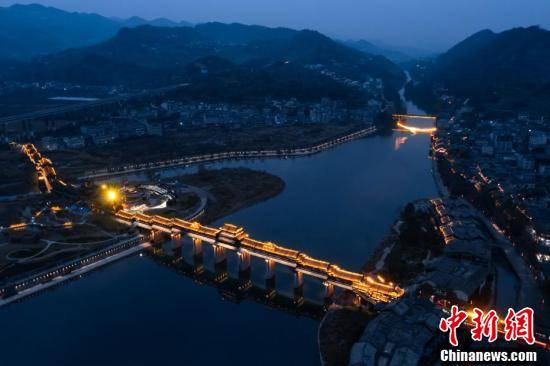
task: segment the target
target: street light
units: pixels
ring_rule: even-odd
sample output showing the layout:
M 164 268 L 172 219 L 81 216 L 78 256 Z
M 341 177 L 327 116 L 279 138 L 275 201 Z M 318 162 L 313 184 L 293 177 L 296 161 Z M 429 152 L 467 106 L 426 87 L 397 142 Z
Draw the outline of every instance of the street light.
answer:
M 114 189 L 110 189 L 106 191 L 106 197 L 107 201 L 114 204 L 117 200 L 118 202 L 119 196 L 118 191 Z
M 101 194 L 103 202 L 109 206 L 114 210 L 116 211 L 116 207 L 122 202 L 122 198 L 121 193 L 117 187 L 115 187 L 109 186 L 104 189 L 103 188 Z

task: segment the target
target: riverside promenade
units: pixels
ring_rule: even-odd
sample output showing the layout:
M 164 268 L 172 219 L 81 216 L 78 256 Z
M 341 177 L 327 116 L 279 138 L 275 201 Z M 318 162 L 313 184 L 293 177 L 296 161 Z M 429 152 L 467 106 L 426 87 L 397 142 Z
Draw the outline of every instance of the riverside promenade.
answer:
M 65 282 L 78 277 L 86 273 L 124 258 L 142 251 L 150 247 L 150 243 L 144 242 L 143 237 L 134 237 L 103 249 L 99 251 L 77 259 L 65 262 L 52 268 L 15 280 L 6 285 L 0 289 L 0 307 L 5 306 L 18 301 L 49 288 L 52 288 Z
M 312 155 L 345 143 L 371 135 L 377 131 L 376 127 L 373 125 L 366 128 L 344 136 L 339 137 L 323 143 L 308 147 L 291 149 L 265 150 L 235 151 L 184 157 L 168 160 L 141 163 L 91 171 L 86 173 L 77 179 L 82 181 L 87 180 L 105 179 L 112 177 L 131 174 L 151 170 L 156 170 L 198 164 L 202 163 L 217 162 L 228 160 L 262 158 L 272 158 L 295 157 Z

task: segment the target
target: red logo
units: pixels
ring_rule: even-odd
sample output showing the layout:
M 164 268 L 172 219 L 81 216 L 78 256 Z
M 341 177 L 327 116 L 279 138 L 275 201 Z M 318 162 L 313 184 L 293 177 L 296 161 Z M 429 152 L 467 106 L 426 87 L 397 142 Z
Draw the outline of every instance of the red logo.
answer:
M 505 328 L 504 329 L 505 337 L 506 341 L 522 339 L 527 343 L 531 345 L 535 342 L 534 334 L 533 321 L 534 312 L 532 308 L 527 307 L 517 312 L 512 309 L 508 309 L 507 315 L 504 321 Z
M 487 337 L 489 342 L 493 342 L 497 339 L 498 333 L 498 323 L 499 319 L 495 309 L 485 313 L 481 310 L 477 308 L 474 308 L 474 315 L 472 319 L 474 325 L 471 331 L 471 335 L 473 340 L 477 341 L 481 341 L 483 337 Z
M 450 344 L 454 346 L 458 346 L 458 343 L 456 331 L 459 326 L 466 320 L 468 316 L 466 312 L 462 310 L 458 310 L 458 306 L 453 305 L 451 309 L 451 316 L 447 318 L 443 318 L 440 320 L 439 329 L 444 332 L 449 332 L 449 340 Z
M 532 308 L 526 307 L 517 312 L 510 308 L 504 321 L 503 333 L 506 341 L 514 341 L 522 339 L 527 343 L 531 345 L 535 343 L 533 322 L 534 312 Z M 499 318 L 495 310 L 491 310 L 487 312 L 474 307 L 471 317 L 471 322 L 466 323 L 472 326 L 471 332 L 471 338 L 475 341 L 481 341 L 486 337 L 488 342 L 493 342 L 498 339 L 499 327 Z M 453 305 L 451 308 L 451 313 L 449 317 L 440 319 L 439 328 L 442 332 L 449 332 L 449 341 L 451 345 L 458 347 L 457 330 L 468 318 L 468 313 Z

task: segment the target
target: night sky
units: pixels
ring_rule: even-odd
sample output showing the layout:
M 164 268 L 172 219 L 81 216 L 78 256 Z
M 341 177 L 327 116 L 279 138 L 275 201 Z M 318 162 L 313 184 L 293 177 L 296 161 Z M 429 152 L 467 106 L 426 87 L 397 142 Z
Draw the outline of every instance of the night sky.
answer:
M 90 0 L 86 1 L 72 0 L 55 0 L 21 1 L 0 0 L 0 6 L 6 6 L 16 3 L 31 3 L 36 2 L 70 11 L 93 12 L 106 16 L 128 17 L 134 15 L 146 18 L 166 17 L 175 20 L 185 20 L 195 23 L 210 21 L 235 22 L 273 26 L 285 26 L 299 29 L 306 28 L 318 30 L 328 35 L 342 39 L 359 38 L 382 41 L 392 45 L 405 46 L 434 51 L 442 51 L 476 31 L 487 28 L 498 31 L 517 26 L 539 25 L 550 29 L 550 0 L 325 0 Z

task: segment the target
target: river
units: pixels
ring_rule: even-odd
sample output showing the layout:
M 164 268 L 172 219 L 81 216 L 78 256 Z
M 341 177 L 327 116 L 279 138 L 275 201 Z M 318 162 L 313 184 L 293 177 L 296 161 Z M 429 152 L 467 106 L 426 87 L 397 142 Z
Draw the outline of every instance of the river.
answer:
M 214 288 L 200 285 L 152 262 L 146 257 L 135 256 L 94 272 L 83 278 L 15 305 L 0 309 L 0 344 L 2 365 L 131 365 L 174 364 L 197 365 L 202 364 L 275 365 L 318 365 L 317 322 L 308 318 L 298 317 L 251 302 L 234 303 L 224 300 Z M 279 196 L 238 212 L 216 223 L 231 222 L 242 226 L 255 238 L 272 241 L 301 250 L 353 270 L 359 270 L 392 223 L 402 205 L 412 200 L 437 195 L 428 157 L 429 136 L 395 132 L 391 135 L 371 137 L 351 142 L 313 156 L 293 159 L 217 163 L 210 166 L 243 166 L 276 174 L 286 181 L 286 189 Z M 318 297 L 322 290 L 318 283 L 307 281 L 307 296 Z M 290 291 L 290 274 L 281 272 L 281 291 Z M 263 269 L 253 263 L 253 273 L 256 280 Z M 422 112 L 408 102 L 409 110 L 417 114 Z M 208 251 L 205 256 L 207 267 L 212 265 Z M 235 266 L 232 258 L 228 266 Z

